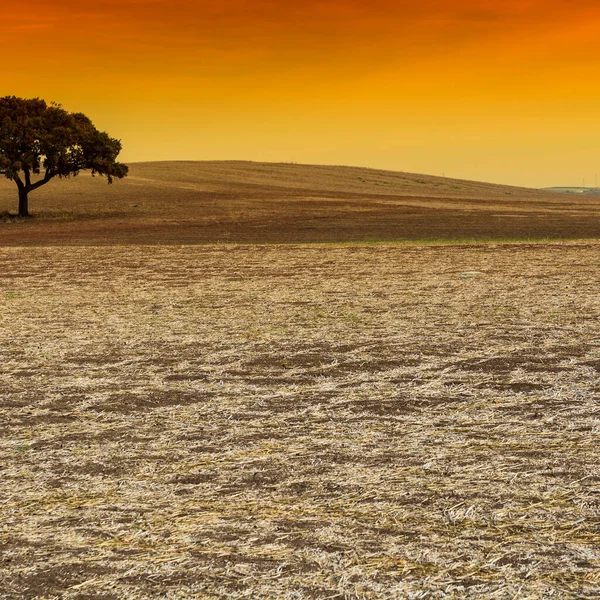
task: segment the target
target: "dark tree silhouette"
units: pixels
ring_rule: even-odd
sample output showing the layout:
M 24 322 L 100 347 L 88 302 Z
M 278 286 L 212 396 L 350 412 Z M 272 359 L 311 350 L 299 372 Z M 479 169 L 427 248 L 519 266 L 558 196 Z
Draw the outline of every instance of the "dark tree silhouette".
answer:
M 77 175 L 80 171 L 91 170 L 92 174 L 107 175 L 108 183 L 112 183 L 114 177 L 123 178 L 128 174 L 128 166 L 115 161 L 122 147 L 120 141 L 96 129 L 89 118 L 80 113 L 69 113 L 59 105 L 47 103 L 40 99 L 24 99 L 13 96 L 0 97 L 0 174 L 17 183 L 19 198 L 19 216 L 29 217 L 28 194 L 46 184 L 55 177 L 64 178 Z

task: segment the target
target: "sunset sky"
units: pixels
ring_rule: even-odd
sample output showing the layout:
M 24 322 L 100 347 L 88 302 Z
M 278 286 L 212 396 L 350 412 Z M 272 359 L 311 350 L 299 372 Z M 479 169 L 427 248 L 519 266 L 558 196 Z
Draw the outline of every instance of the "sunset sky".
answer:
M 35 96 L 59 102 L 67 109 L 87 113 L 98 127 L 123 140 L 125 161 L 176 159 L 240 159 L 368 166 L 530 186 L 593 184 L 596 172 L 600 183 L 600 3 L 596 0 L 411 0 L 305 0 L 291 3 L 278 0 L 103 0 L 83 3 L 79 0 L 18 0 L 0 8 L 0 34 L 5 53 L 2 69 L 0 95 Z

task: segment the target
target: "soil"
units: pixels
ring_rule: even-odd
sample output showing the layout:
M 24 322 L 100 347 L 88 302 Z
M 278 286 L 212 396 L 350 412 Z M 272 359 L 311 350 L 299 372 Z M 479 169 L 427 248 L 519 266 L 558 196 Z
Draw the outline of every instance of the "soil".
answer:
M 600 243 L 571 243 L 432 246 L 370 245 L 245 245 L 56 247 L 2 247 L 0 258 L 0 599 L 283 598 L 592 598 L 600 596 L 599 432 L 600 297 L 598 293 Z M 5 230 L 43 231 L 37 223 L 0 225 Z M 56 227 L 80 227 L 77 220 Z

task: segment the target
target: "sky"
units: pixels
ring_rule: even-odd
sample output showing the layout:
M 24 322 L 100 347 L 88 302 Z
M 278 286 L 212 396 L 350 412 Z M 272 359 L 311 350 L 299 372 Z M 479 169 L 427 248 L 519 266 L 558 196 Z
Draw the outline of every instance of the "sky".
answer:
M 240 160 L 355 165 L 535 187 L 592 184 L 600 174 L 600 3 L 596 0 L 337 0 L 94 0 L 15 0 L 0 7 L 0 42 L 7 51 L 0 72 L 0 95 L 44 98 L 91 117 L 96 126 L 123 141 L 123 161 L 166 160 Z

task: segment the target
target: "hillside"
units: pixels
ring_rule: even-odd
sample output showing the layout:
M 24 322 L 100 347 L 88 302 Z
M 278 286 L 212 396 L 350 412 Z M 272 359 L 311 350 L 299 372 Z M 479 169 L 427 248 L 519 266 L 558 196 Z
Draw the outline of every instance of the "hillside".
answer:
M 322 242 L 407 239 L 586 238 L 600 236 L 600 210 L 593 198 L 559 194 L 553 192 L 397 172 L 350 167 L 240 162 L 182 162 L 132 163 L 129 177 L 109 187 L 104 180 L 84 174 L 71 180 L 55 181 L 30 195 L 31 210 L 36 218 L 26 222 L 0 221 L 0 243 L 4 245 L 201 243 L 218 242 Z M 0 214 L 16 210 L 16 192 L 13 183 L 3 180 L 0 184 Z

